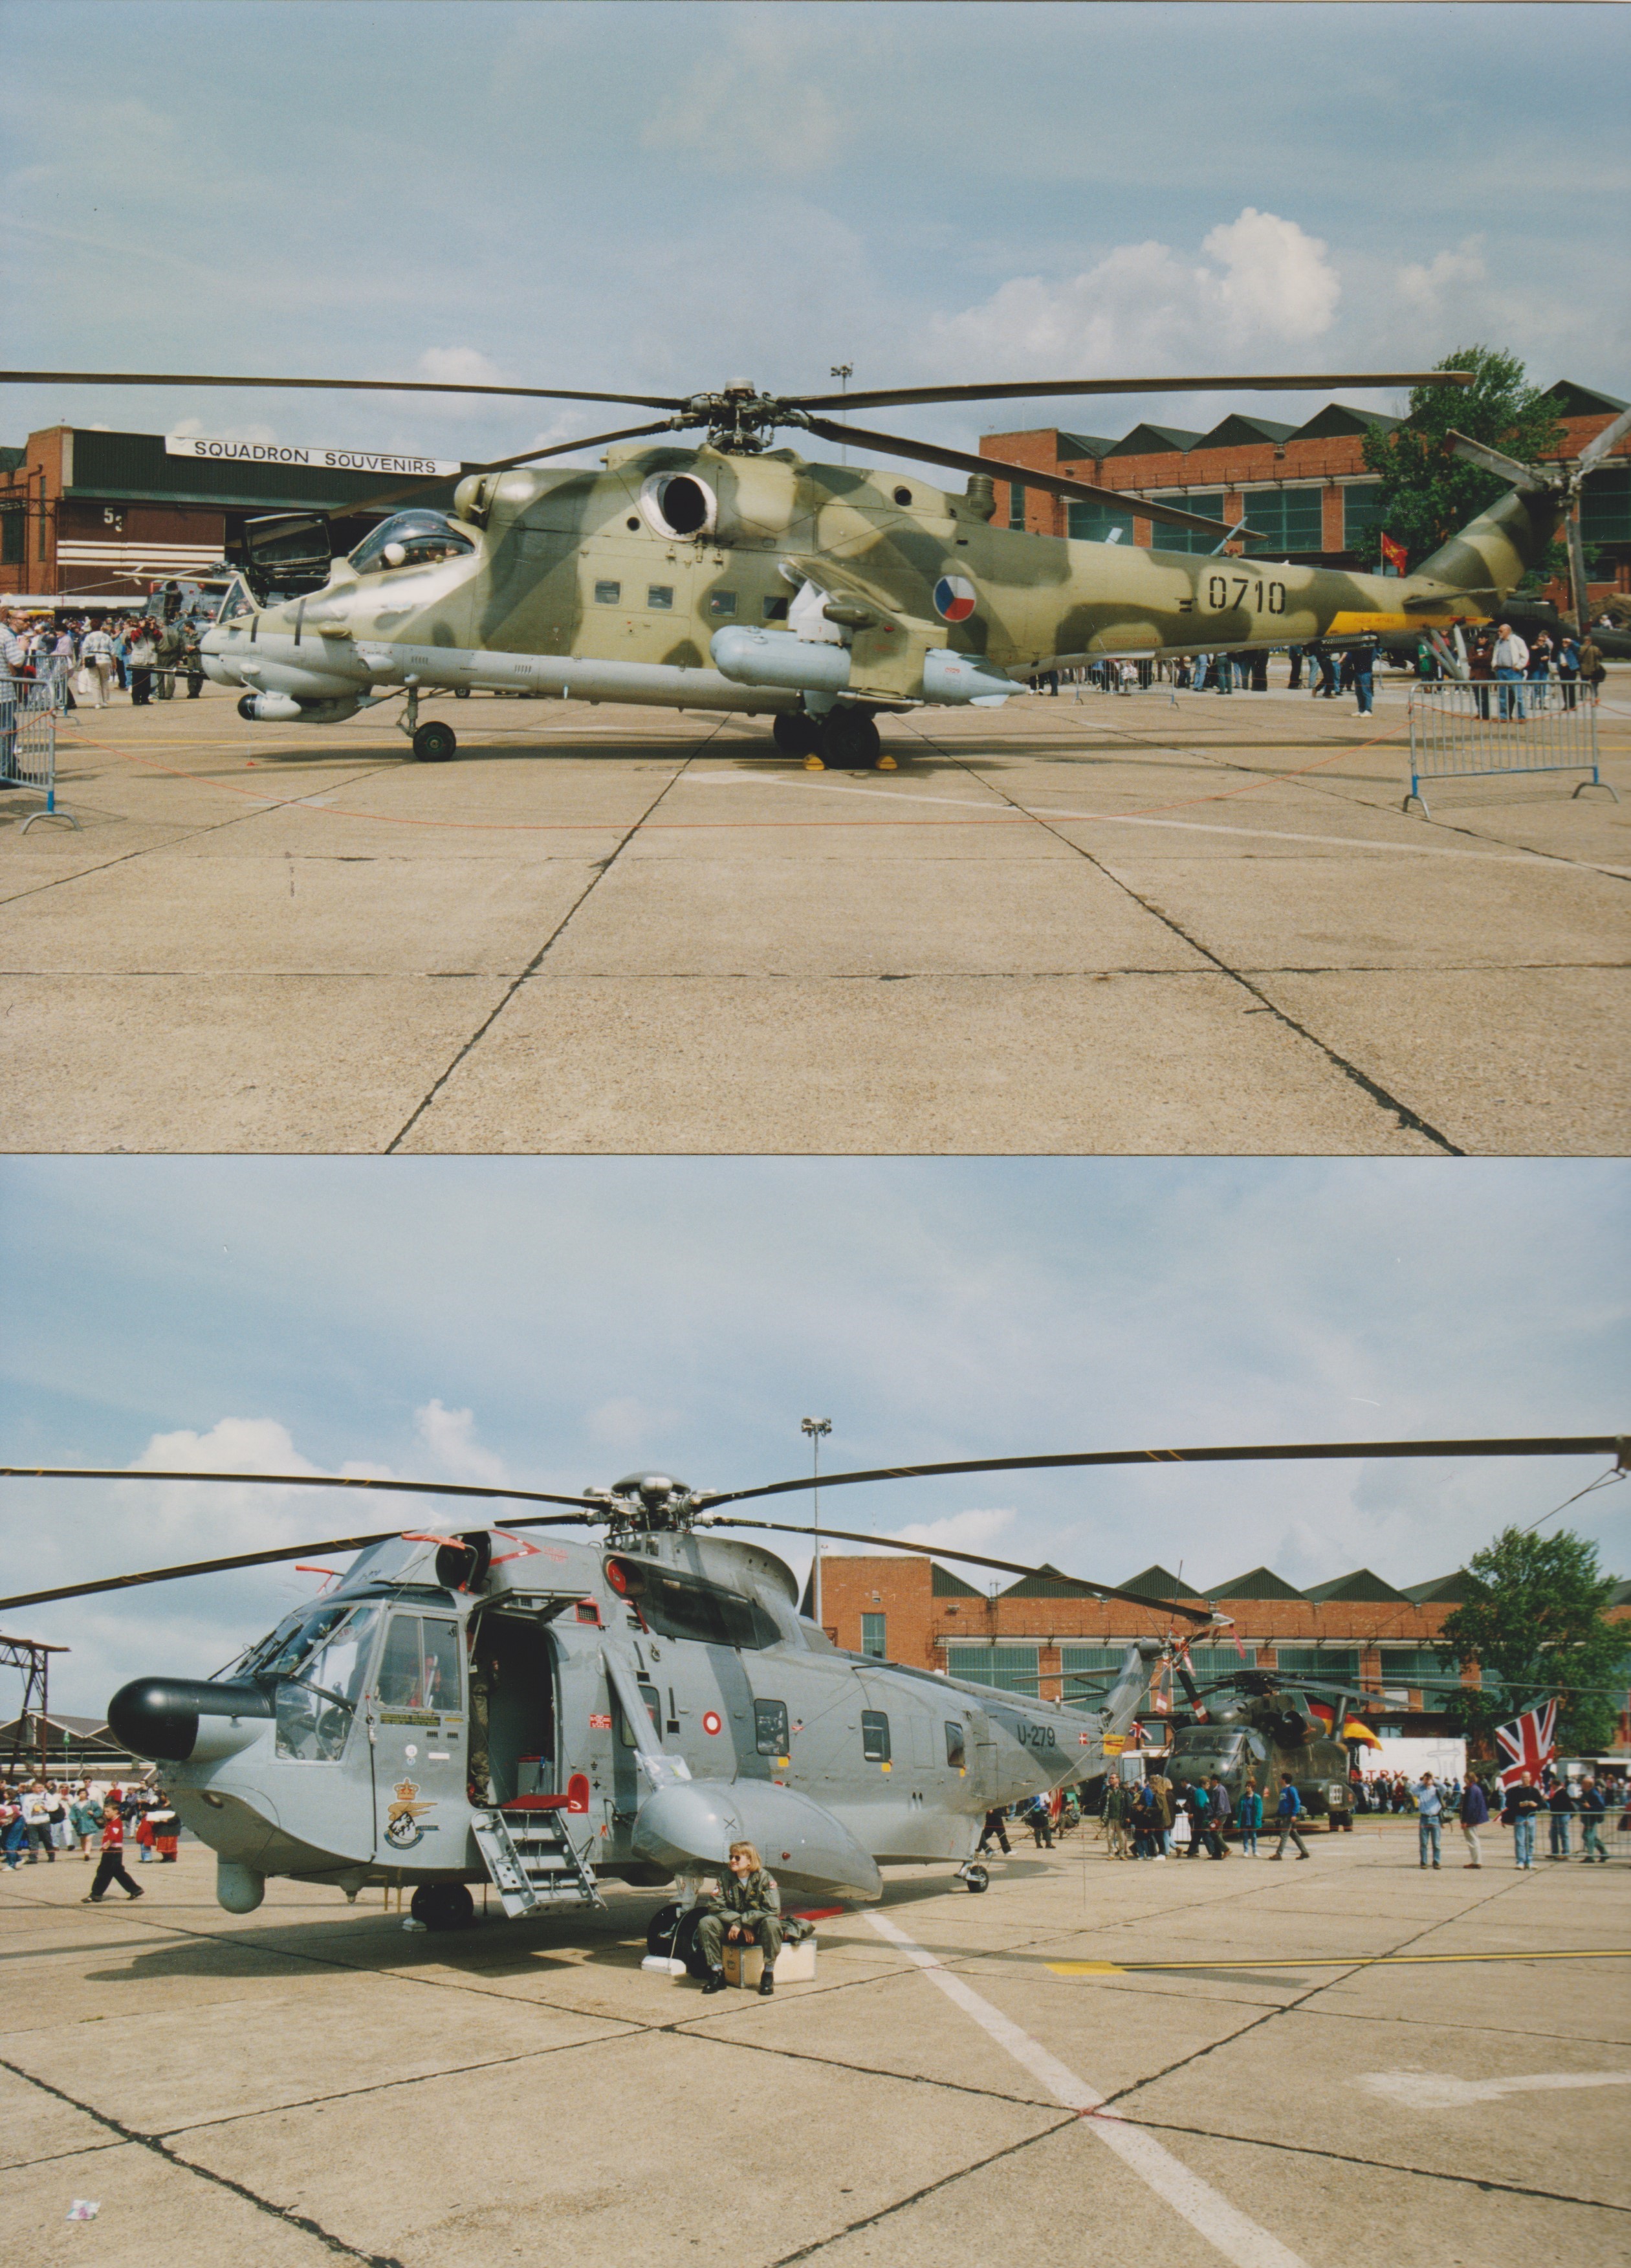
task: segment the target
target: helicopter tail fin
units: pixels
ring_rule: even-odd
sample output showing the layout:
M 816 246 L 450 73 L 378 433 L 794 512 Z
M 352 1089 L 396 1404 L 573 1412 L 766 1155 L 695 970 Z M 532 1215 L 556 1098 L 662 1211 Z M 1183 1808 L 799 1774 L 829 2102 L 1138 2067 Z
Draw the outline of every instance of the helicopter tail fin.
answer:
M 1411 582 L 1430 582 L 1501 604 L 1531 569 L 1541 563 L 1561 523 L 1564 508 L 1561 497 L 1550 488 L 1513 489 L 1462 529 L 1411 572 Z

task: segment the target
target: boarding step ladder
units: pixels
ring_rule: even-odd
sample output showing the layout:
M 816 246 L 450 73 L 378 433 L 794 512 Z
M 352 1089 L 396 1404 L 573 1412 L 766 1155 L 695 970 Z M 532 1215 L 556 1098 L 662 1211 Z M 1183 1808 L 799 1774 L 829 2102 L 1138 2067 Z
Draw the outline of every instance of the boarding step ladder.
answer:
M 516 1918 L 568 1903 L 605 1911 L 592 1872 L 576 1848 L 567 1830 L 562 1801 L 524 1797 L 505 1807 L 475 1811 L 472 1822 L 474 1838 L 507 1918 Z

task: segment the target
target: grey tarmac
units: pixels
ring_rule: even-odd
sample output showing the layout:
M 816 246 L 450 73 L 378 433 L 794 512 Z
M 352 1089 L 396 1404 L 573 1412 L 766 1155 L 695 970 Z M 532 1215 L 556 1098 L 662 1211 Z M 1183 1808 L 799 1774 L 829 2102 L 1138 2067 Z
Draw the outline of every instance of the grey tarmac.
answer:
M 888 1868 L 884 1906 L 822 1918 L 816 1983 L 714 1999 L 641 1970 L 644 1924 L 663 1894 L 610 1889 L 603 1917 L 481 1923 L 451 1936 L 408 1933 L 375 1891 L 348 1909 L 335 1893 L 276 1881 L 254 1916 L 231 1918 L 215 1905 L 210 1854 L 185 1842 L 177 1866 L 141 1867 L 143 1901 L 79 1904 L 90 1868 L 71 1860 L 0 1877 L 0 2156 L 6 2167 L 0 2260 L 198 2268 L 347 2261 L 447 2268 L 493 2262 L 738 2260 L 746 2268 L 941 2263 L 1016 2231 L 1038 2268 L 1075 2268 L 1113 2232 L 1119 2261 L 1274 2268 L 1604 2268 L 1626 2257 L 1631 2202 L 1621 2145 L 1631 2051 L 1625 1862 L 1514 1871 L 1506 1837 L 1491 1833 L 1482 1874 L 1419 1872 L 1413 1822 L 1360 1821 L 1350 1836 L 1312 1838 L 1310 1865 L 1112 1863 L 1089 1825 L 1051 1852 L 994 1860 L 990 1891 L 972 1898 L 941 1869 Z M 94 2222 L 67 2223 L 71 2199 L 96 2201 Z
M 461 737 L 452 764 L 415 764 L 385 711 L 331 728 L 249 726 L 214 686 L 198 703 L 79 711 L 64 724 L 58 780 L 81 828 L 19 828 L 33 799 L 0 797 L 0 973 L 11 1147 L 55 1151 L 1566 1154 L 1618 1152 L 1631 1099 L 1622 1029 L 1631 884 L 1631 670 L 1613 669 L 1600 717 L 1604 772 L 1627 799 L 1572 796 L 1569 777 L 1464 780 L 1436 787 L 1431 819 L 1404 814 L 1407 681 L 1383 675 L 1373 719 L 1301 693 L 1021 696 L 996 712 L 935 710 L 880 721 L 893 772 L 812 771 L 771 751 L 767 721 L 477 696 L 437 703 Z

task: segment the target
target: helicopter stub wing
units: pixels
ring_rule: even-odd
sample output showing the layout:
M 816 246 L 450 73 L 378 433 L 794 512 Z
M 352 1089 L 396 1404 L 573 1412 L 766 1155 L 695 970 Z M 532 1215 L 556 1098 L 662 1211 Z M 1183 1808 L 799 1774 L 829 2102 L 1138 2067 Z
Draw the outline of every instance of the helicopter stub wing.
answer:
M 656 1789 L 641 1807 L 633 1830 L 633 1844 L 640 1853 L 680 1874 L 725 1868 L 732 1841 L 751 1841 L 778 1879 L 792 1879 L 870 1901 L 882 1896 L 882 1880 L 875 1861 L 836 1816 L 806 1795 L 771 1781 L 694 1780 Z

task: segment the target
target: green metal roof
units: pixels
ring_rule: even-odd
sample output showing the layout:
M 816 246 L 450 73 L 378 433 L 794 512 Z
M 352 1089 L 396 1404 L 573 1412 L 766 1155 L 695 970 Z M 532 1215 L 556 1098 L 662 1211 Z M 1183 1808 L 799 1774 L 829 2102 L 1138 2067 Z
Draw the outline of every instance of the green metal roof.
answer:
M 1315 439 L 1358 436 L 1372 430 L 1393 431 L 1407 421 L 1378 411 L 1357 409 L 1333 401 L 1296 429 L 1289 438 Z
M 1305 1594 L 1265 1567 L 1259 1566 L 1238 1578 L 1212 1587 L 1207 1594 L 1211 1600 L 1282 1600 L 1302 1601 Z
M 1237 413 L 1228 416 L 1204 436 L 1204 445 L 1211 446 L 1248 445 L 1267 440 L 1276 443 L 1285 442 L 1297 430 L 1295 426 Z
M 1061 460 L 1089 459 L 1098 460 L 1108 454 L 1117 445 L 1108 438 L 1076 434 L 1058 431 L 1055 436 L 1055 457 Z
M 1605 412 L 1616 414 L 1627 407 L 1627 402 L 1605 392 L 1587 387 L 1574 381 L 1561 379 L 1540 397 L 1553 406 L 1561 416 L 1583 416 Z
M 1415 1604 L 1441 1603 L 1466 1603 L 1481 1595 L 1481 1587 L 1466 1569 L 1459 1569 L 1444 1577 L 1406 1587 L 1404 1595 Z
M 1305 1589 L 1303 1595 L 1312 1602 L 1343 1602 L 1389 1603 L 1407 1603 L 1407 1594 L 1386 1583 L 1369 1569 L 1361 1568 L 1346 1575 Z
M 931 1561 L 931 1597 L 982 1598 L 984 1594 L 959 1576 Z
M 1169 1603 L 1179 1599 L 1190 1599 L 1198 1595 L 1192 1586 L 1186 1586 L 1179 1576 L 1156 1563 L 1124 1581 L 1119 1587 L 1160 1603 Z
M 1197 432 L 1141 423 L 1104 453 L 1107 457 L 1114 457 L 1187 452 L 1200 445 L 1205 437 Z
M 1021 1578 L 999 1594 L 1003 1598 L 1093 1598 L 1099 1595 L 1091 1584 L 1066 1575 L 1045 1562 L 1042 1568 L 1035 1573 Z

